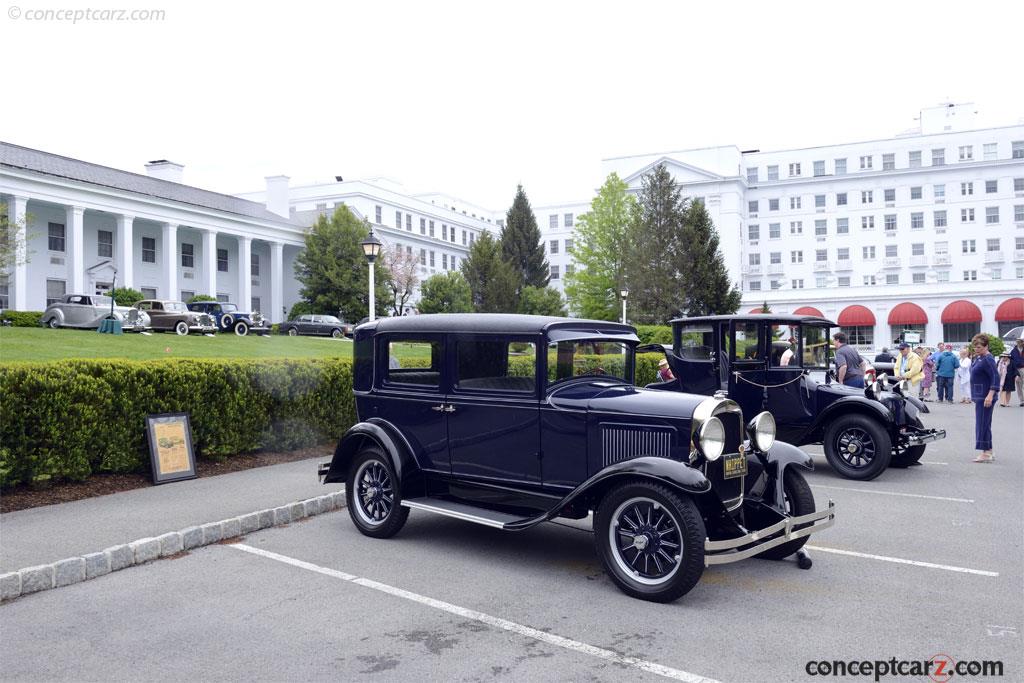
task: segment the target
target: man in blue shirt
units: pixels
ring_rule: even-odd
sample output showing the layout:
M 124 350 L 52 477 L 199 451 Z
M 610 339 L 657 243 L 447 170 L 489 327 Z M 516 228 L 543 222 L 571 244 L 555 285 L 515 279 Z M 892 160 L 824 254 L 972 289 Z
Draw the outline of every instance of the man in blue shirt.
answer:
M 938 358 L 935 363 L 935 371 L 937 382 L 938 401 L 942 402 L 945 396 L 946 401 L 951 404 L 953 403 L 953 383 L 957 368 L 959 367 L 959 361 L 956 355 L 946 346 L 945 350 L 938 354 Z

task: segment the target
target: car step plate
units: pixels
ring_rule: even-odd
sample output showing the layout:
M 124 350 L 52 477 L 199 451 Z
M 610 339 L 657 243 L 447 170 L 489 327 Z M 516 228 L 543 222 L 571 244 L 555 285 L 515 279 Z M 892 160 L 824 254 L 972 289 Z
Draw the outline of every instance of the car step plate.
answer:
M 524 518 L 515 515 L 443 499 L 426 497 L 411 499 L 402 499 L 401 505 L 412 509 L 421 510 L 466 521 L 501 529 L 505 529 L 509 524 L 524 521 Z

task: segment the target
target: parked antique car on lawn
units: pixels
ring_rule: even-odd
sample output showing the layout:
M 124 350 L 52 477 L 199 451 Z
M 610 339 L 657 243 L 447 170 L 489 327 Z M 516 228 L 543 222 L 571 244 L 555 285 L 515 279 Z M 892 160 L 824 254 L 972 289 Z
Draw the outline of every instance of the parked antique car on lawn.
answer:
M 907 383 L 876 379 L 863 390 L 836 383 L 830 351 L 830 331 L 836 324 L 824 318 L 807 316 L 756 314 L 673 319 L 673 346 L 664 351 L 675 379 L 649 388 L 727 397 L 738 404 L 746 414 L 767 409 L 776 419 L 779 438 L 798 445 L 822 444 L 828 462 L 840 476 L 867 481 L 878 476 L 889 466 L 904 467 L 918 463 L 928 443 L 945 437 L 945 430 L 924 428 L 921 416 L 930 410 L 908 391 Z
M 330 336 L 335 338 L 348 337 L 352 336 L 352 326 L 336 317 L 329 315 L 313 315 L 301 315 L 280 325 L 280 333 L 292 336 L 303 335 L 313 335 Z
M 511 531 L 521 531 L 557 517 L 584 519 L 593 510 L 595 547 L 609 576 L 627 595 L 664 603 L 684 595 L 697 584 L 706 566 L 757 557 L 777 560 L 798 553 L 800 566 L 811 566 L 802 548 L 809 535 L 834 523 L 834 505 L 816 512 L 814 497 L 800 469 L 812 470 L 812 459 L 798 448 L 776 440 L 773 416 L 764 411 L 747 421 L 738 403 L 728 399 L 643 389 L 634 386 L 634 356 L 639 340 L 633 327 L 609 322 L 506 314 L 442 314 L 378 319 L 355 328 L 353 383 L 358 421 L 340 440 L 332 460 L 318 468 L 324 482 L 345 482 L 350 516 L 359 532 L 375 538 L 393 537 L 404 525 L 411 508 Z
M 111 315 L 111 297 L 96 295 L 68 294 L 62 297 L 61 301 L 53 303 L 46 307 L 41 318 L 42 324 L 53 329 L 64 327 L 94 329 L 99 328 L 103 320 Z M 119 320 L 124 331 L 142 331 L 150 327 L 150 319 L 147 313 L 133 308 L 114 305 L 112 314 Z
M 137 302 L 134 306 L 138 310 L 143 311 L 149 315 L 152 329 L 159 331 L 172 331 L 181 336 L 187 335 L 191 332 L 200 333 L 213 333 L 217 331 L 217 326 L 213 317 L 208 314 L 190 311 L 184 302 L 179 301 L 150 299 Z
M 230 331 L 239 336 L 246 336 L 250 331 L 260 336 L 270 333 L 270 328 L 261 312 L 241 312 L 235 303 L 212 301 L 197 301 L 187 304 L 187 308 L 192 311 L 210 315 L 216 323 L 219 331 L 225 332 Z

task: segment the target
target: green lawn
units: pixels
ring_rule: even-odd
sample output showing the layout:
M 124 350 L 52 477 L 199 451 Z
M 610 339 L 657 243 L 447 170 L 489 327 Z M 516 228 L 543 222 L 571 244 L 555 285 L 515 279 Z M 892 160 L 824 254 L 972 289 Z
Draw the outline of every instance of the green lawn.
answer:
M 352 341 L 315 337 L 292 337 L 277 335 L 239 337 L 233 334 L 219 334 L 213 337 L 190 335 L 183 337 L 168 333 L 154 333 L 150 336 L 136 334 L 108 335 L 91 330 L 0 327 L 0 362 L 48 361 L 75 358 L 83 359 L 122 358 L 141 360 L 164 358 L 291 358 L 352 357 Z

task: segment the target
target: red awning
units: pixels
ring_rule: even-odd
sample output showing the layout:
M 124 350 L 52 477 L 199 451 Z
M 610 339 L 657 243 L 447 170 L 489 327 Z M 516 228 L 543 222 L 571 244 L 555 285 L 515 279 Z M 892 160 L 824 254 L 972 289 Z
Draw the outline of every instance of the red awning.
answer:
M 995 320 L 998 322 L 1011 322 L 1024 321 L 1024 298 L 1011 298 L 1000 304 L 995 313 Z
M 926 312 L 919 306 L 910 302 L 903 302 L 894 307 L 890 312 L 888 316 L 888 324 L 893 325 L 920 325 L 927 324 L 928 320 Z
M 759 314 L 763 313 L 763 306 L 758 306 L 758 307 L 751 309 L 750 312 L 752 314 Z
M 976 305 L 969 301 L 965 300 L 957 300 L 946 306 L 942 313 L 941 320 L 942 324 L 969 323 L 980 323 L 982 320 L 982 312 Z
M 813 307 L 808 306 L 804 306 L 797 309 L 793 312 L 793 315 L 813 316 L 820 317 L 824 317 L 823 313 L 817 309 Z
M 871 326 L 875 326 L 875 317 L 869 309 L 861 305 L 852 305 L 847 307 L 839 314 L 838 323 L 841 327 L 850 327 Z

